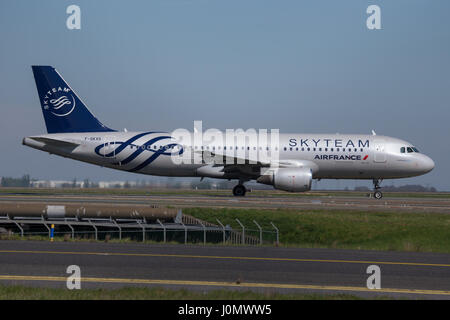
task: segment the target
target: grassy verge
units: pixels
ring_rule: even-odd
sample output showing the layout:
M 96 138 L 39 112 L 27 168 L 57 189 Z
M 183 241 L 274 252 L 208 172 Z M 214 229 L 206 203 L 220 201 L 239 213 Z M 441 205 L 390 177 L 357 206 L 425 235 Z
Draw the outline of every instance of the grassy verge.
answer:
M 282 245 L 289 246 L 352 249 L 439 252 L 450 253 L 450 215 L 435 213 L 403 213 L 324 210 L 254 209 L 225 209 L 203 208 L 186 208 L 183 212 L 197 218 L 215 223 L 216 218 L 236 229 L 241 230 L 235 219 L 237 218 L 248 228 L 257 229 L 252 220 L 256 220 L 264 230 L 272 230 L 271 221 L 280 229 L 280 241 Z
M 359 300 L 362 298 L 348 294 L 282 294 L 269 291 L 264 293 L 260 293 L 249 291 L 227 290 L 216 290 L 204 292 L 194 291 L 183 289 L 170 289 L 159 287 L 154 287 L 150 288 L 146 287 L 128 287 L 116 289 L 91 289 L 71 290 L 59 288 L 41 288 L 22 286 L 10 286 L 0 285 L 0 300 Z M 380 297 L 376 299 L 384 299 L 387 297 Z

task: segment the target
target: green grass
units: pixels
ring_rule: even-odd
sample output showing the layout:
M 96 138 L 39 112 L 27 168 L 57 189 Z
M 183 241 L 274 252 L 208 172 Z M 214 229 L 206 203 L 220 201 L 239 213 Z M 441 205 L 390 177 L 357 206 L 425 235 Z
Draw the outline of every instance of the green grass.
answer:
M 348 294 L 282 294 L 271 291 L 261 293 L 249 291 L 231 290 L 215 290 L 203 292 L 184 289 L 170 289 L 159 287 L 127 287 L 116 289 L 91 289 L 71 290 L 59 288 L 40 288 L 14 285 L 10 286 L 0 285 L 0 300 L 359 300 L 362 298 Z M 387 299 L 387 297 L 377 297 L 377 299 Z
M 252 220 L 256 220 L 264 230 L 272 230 L 271 221 L 280 229 L 280 244 L 286 246 L 330 248 L 379 250 L 438 252 L 450 253 L 450 215 L 435 213 L 408 213 L 374 212 L 327 210 L 248 209 L 185 208 L 183 212 L 200 219 L 215 223 L 217 218 L 224 224 L 228 224 L 238 230 L 242 229 L 234 219 L 238 218 L 247 228 L 257 229 Z

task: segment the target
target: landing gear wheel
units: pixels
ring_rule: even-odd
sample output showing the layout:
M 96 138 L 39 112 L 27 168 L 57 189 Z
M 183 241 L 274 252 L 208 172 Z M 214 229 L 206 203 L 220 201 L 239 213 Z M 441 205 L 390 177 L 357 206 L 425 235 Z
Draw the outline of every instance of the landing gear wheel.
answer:
M 374 198 L 379 200 L 380 199 L 384 196 L 383 195 L 381 191 L 375 191 L 374 194 Z
M 373 195 L 375 199 L 379 200 L 380 199 L 384 196 L 383 195 L 381 191 L 378 190 L 382 187 L 380 187 L 380 182 L 381 184 L 382 179 L 373 179 L 374 191 Z
M 245 196 L 246 191 L 247 191 L 244 185 L 240 184 L 236 185 L 233 189 L 233 195 L 236 196 Z

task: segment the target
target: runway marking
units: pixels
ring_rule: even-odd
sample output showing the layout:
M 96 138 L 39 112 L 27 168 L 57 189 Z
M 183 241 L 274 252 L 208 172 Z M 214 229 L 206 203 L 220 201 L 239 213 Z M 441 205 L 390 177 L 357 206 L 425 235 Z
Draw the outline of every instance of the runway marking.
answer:
M 340 260 L 318 259 L 283 258 L 257 257 L 246 257 L 224 256 L 211 256 L 179 254 L 162 254 L 140 253 L 127 253 L 105 252 L 93 252 L 59 251 L 41 251 L 19 250 L 0 250 L 0 253 L 19 253 L 42 254 L 80 255 L 116 256 L 153 257 L 187 258 L 200 259 L 213 259 L 236 260 L 271 261 L 305 262 L 334 263 L 363 264 L 399 265 L 412 266 L 439 267 L 450 267 L 450 264 L 435 264 L 427 263 L 405 262 L 374 261 L 356 260 Z
M 304 289 L 317 290 L 340 291 L 350 291 L 378 293 L 394 293 L 415 294 L 438 295 L 450 295 L 450 291 L 418 289 L 404 289 L 392 288 L 370 289 L 363 287 L 339 286 L 315 285 L 289 284 L 265 283 L 237 283 L 229 282 L 207 281 L 172 280 L 146 279 L 111 278 L 110 278 L 82 277 L 80 282 L 105 283 L 132 284 L 165 285 L 201 286 L 229 287 L 242 288 L 265 288 L 288 289 Z M 0 280 L 21 281 L 44 281 L 67 282 L 67 277 L 47 276 L 30 276 L 8 275 L 0 275 Z

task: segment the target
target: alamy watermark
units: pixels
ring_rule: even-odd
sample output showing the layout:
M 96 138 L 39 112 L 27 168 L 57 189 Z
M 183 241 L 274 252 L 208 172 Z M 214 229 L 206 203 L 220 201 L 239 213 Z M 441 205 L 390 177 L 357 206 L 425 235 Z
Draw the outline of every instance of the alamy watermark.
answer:
M 212 164 L 216 165 L 229 164 L 272 164 L 277 167 L 279 159 L 280 146 L 279 129 L 249 129 L 245 130 L 241 129 L 227 129 L 224 131 L 212 128 L 203 132 L 202 121 L 194 121 L 194 128 L 193 132 L 182 128 L 174 130 L 171 134 L 172 140 L 170 144 L 166 144 L 165 148 L 171 149 L 171 157 L 174 164 Z
M 77 5 L 69 5 L 66 10 L 66 14 L 70 14 L 69 15 L 66 20 L 66 27 L 70 30 L 80 30 L 81 28 L 81 10 L 79 6 Z
M 66 14 L 70 15 L 66 18 L 66 27 L 70 30 L 81 30 L 81 9 L 79 5 L 71 4 L 66 9 Z M 366 25 L 369 30 L 381 30 L 381 8 L 377 5 L 369 5 L 366 10 L 366 14 L 370 15 L 366 18 Z
M 381 10 L 379 6 L 377 5 L 371 5 L 367 7 L 366 13 L 370 15 L 367 19 L 366 21 L 366 25 L 369 30 L 380 30 L 381 28 Z
M 67 267 L 66 272 L 66 273 L 71 275 L 67 278 L 66 285 L 69 290 L 72 290 L 77 289 L 77 290 L 81 289 L 81 270 L 79 266 L 75 265 L 71 265 Z
M 367 267 L 366 273 L 370 275 L 367 280 L 366 284 L 368 289 L 381 289 L 381 270 L 379 266 L 375 265 L 371 265 Z

